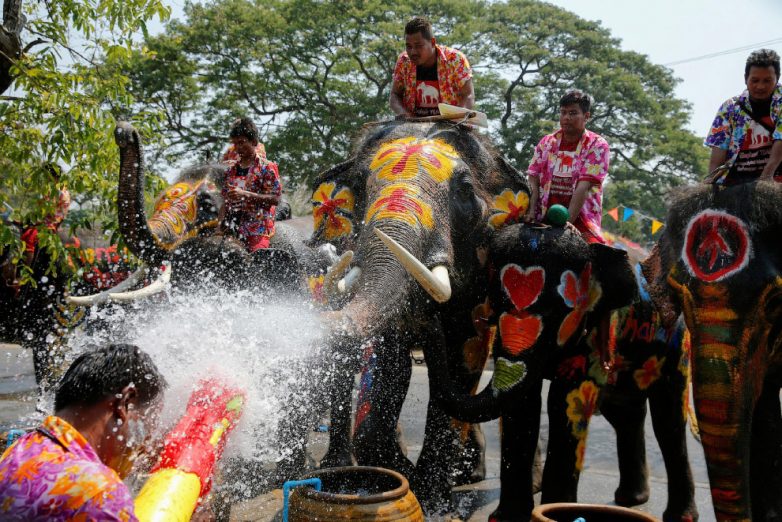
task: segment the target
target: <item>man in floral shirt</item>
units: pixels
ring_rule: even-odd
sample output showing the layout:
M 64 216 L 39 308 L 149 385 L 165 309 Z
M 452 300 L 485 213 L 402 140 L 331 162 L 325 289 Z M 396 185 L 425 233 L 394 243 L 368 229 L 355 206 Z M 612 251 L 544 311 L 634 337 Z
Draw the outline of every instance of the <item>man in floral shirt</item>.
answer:
M 543 137 L 537 146 L 527 172 L 531 191 L 530 205 L 525 219 L 542 221 L 550 207 L 555 204 L 563 205 L 569 212 L 569 220 L 581 233 L 588 242 L 605 243 L 601 230 L 602 208 L 602 187 L 608 173 L 610 152 L 608 143 L 603 137 L 586 129 L 592 101 L 589 95 L 574 89 L 560 98 L 560 129 L 554 133 Z
M 148 355 L 133 345 L 108 345 L 83 354 L 75 360 L 62 379 L 55 394 L 55 415 L 47 417 L 40 427 L 17 440 L 0 458 L 0 521 L 136 521 L 133 500 L 122 479 L 129 471 L 138 452 L 154 429 L 165 381 Z
M 405 35 L 406 51 L 399 56 L 393 74 L 393 83 L 389 102 L 392 111 L 398 115 L 408 117 L 439 115 L 438 105 L 440 102 L 472 109 L 474 103 L 474 91 L 472 81 L 472 70 L 466 57 L 459 51 L 436 43 L 430 22 L 423 18 L 414 18 L 405 26 Z
M 249 118 L 241 118 L 233 123 L 230 134 L 233 149 L 237 159 L 225 174 L 222 193 L 225 202 L 221 210 L 220 222 L 222 230 L 238 238 L 250 252 L 269 247 L 270 241 L 275 231 L 275 215 L 282 191 L 277 164 L 266 159 L 265 154 L 260 153 L 257 127 Z
M 717 183 L 733 183 L 757 179 L 770 180 L 776 176 L 777 181 L 782 180 L 782 171 L 779 167 L 782 160 L 782 87 L 779 83 L 780 75 L 780 57 L 774 50 L 762 49 L 749 54 L 745 67 L 745 82 L 747 89 L 740 95 L 727 100 L 719 109 L 704 144 L 712 148 L 709 169 L 714 175 L 711 179 Z

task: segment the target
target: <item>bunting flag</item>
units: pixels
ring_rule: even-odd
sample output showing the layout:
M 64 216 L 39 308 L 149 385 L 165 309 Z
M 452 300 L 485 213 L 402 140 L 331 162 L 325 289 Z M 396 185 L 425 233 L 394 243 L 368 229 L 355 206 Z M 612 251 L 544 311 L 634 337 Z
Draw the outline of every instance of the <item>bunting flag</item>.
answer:
M 605 215 L 609 216 L 617 222 L 622 221 L 623 222 L 633 218 L 638 221 L 647 220 L 651 222 L 651 235 L 654 235 L 666 224 L 651 216 L 645 214 L 635 209 L 629 208 L 623 205 L 619 205 L 605 212 Z M 620 219 L 620 210 L 621 212 L 621 221 Z

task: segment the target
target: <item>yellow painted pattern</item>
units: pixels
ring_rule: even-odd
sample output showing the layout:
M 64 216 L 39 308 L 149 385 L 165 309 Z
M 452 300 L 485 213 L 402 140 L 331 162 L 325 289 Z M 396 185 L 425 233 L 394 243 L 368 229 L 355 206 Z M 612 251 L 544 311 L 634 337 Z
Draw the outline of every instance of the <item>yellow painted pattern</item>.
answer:
M 353 230 L 352 218 L 355 205 L 355 198 L 353 193 L 348 187 L 338 187 L 332 182 L 326 182 L 319 185 L 312 195 L 311 202 L 313 206 L 314 231 L 323 230 L 324 238 L 329 241 L 349 235 Z
M 427 175 L 439 183 L 451 178 L 455 164 L 460 158 L 458 153 L 450 144 L 438 139 L 421 139 L 414 137 L 406 137 L 386 143 L 381 146 L 370 164 L 370 168 L 380 179 L 392 181 L 408 180 L 418 177 L 420 173 Z
M 519 222 L 524 216 L 529 206 L 529 196 L 525 191 L 514 192 L 510 189 L 506 189 L 494 198 L 490 212 L 489 225 L 496 230 L 508 225 Z
M 149 225 L 152 232 L 163 245 L 174 243 L 195 224 L 197 213 L 196 194 L 199 188 L 203 185 L 204 181 L 194 184 L 183 182 L 177 183 L 168 188 L 160 197 L 155 205 L 153 216 L 149 220 Z
M 200 492 L 201 484 L 199 477 L 194 474 L 170 468 L 157 471 L 147 480 L 135 501 L 135 513 L 140 522 L 185 522 L 189 521 L 196 507 Z
M 368 209 L 364 221 L 368 223 L 372 220 L 382 220 L 386 219 L 402 221 L 413 227 L 421 226 L 430 231 L 434 225 L 433 214 L 431 206 L 422 201 L 420 189 L 416 186 L 405 183 L 393 183 L 383 188 L 379 196 Z

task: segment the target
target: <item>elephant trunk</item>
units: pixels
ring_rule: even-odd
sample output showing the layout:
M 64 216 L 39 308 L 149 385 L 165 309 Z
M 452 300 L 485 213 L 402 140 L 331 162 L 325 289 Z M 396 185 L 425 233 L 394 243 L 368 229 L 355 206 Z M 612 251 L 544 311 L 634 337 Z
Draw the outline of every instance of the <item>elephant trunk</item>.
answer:
M 120 150 L 120 174 L 117 201 L 118 205 L 118 217 L 120 231 L 132 253 L 152 266 L 156 265 L 169 256 L 166 250 L 160 247 L 154 235 L 148 225 L 144 205 L 144 166 L 142 148 L 138 131 L 126 122 L 119 122 L 115 130 L 115 139 Z
M 691 330 L 693 345 L 692 375 L 694 403 L 706 459 L 714 510 L 718 520 L 748 520 L 752 518 L 750 496 L 750 457 L 752 414 L 762 387 L 763 375 L 751 368 L 758 368 L 751 359 L 760 356 L 764 350 L 757 350 L 753 357 L 750 353 L 751 337 L 740 322 L 738 314 L 729 307 L 726 292 L 716 287 L 703 287 L 701 291 L 703 300 L 696 309 L 692 309 L 688 322 L 694 326 Z

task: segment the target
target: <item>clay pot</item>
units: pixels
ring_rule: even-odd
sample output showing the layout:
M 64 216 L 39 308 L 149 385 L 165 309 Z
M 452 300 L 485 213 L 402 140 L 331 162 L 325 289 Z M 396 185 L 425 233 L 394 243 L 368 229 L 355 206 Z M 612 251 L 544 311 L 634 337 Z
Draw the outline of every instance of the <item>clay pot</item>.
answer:
M 321 478 L 322 488 L 320 492 L 310 488 L 300 488 L 292 491 L 289 500 L 289 522 L 340 522 L 345 520 L 387 522 L 393 521 L 424 522 L 423 513 L 417 500 L 410 490 L 407 479 L 399 473 L 379 467 L 342 467 L 324 469 L 308 474 L 305 478 Z
M 532 513 L 531 522 L 572 522 L 582 516 L 586 522 L 660 522 L 660 520 L 647 513 L 627 508 L 616 506 L 589 504 L 567 503 L 552 503 L 537 506 Z

